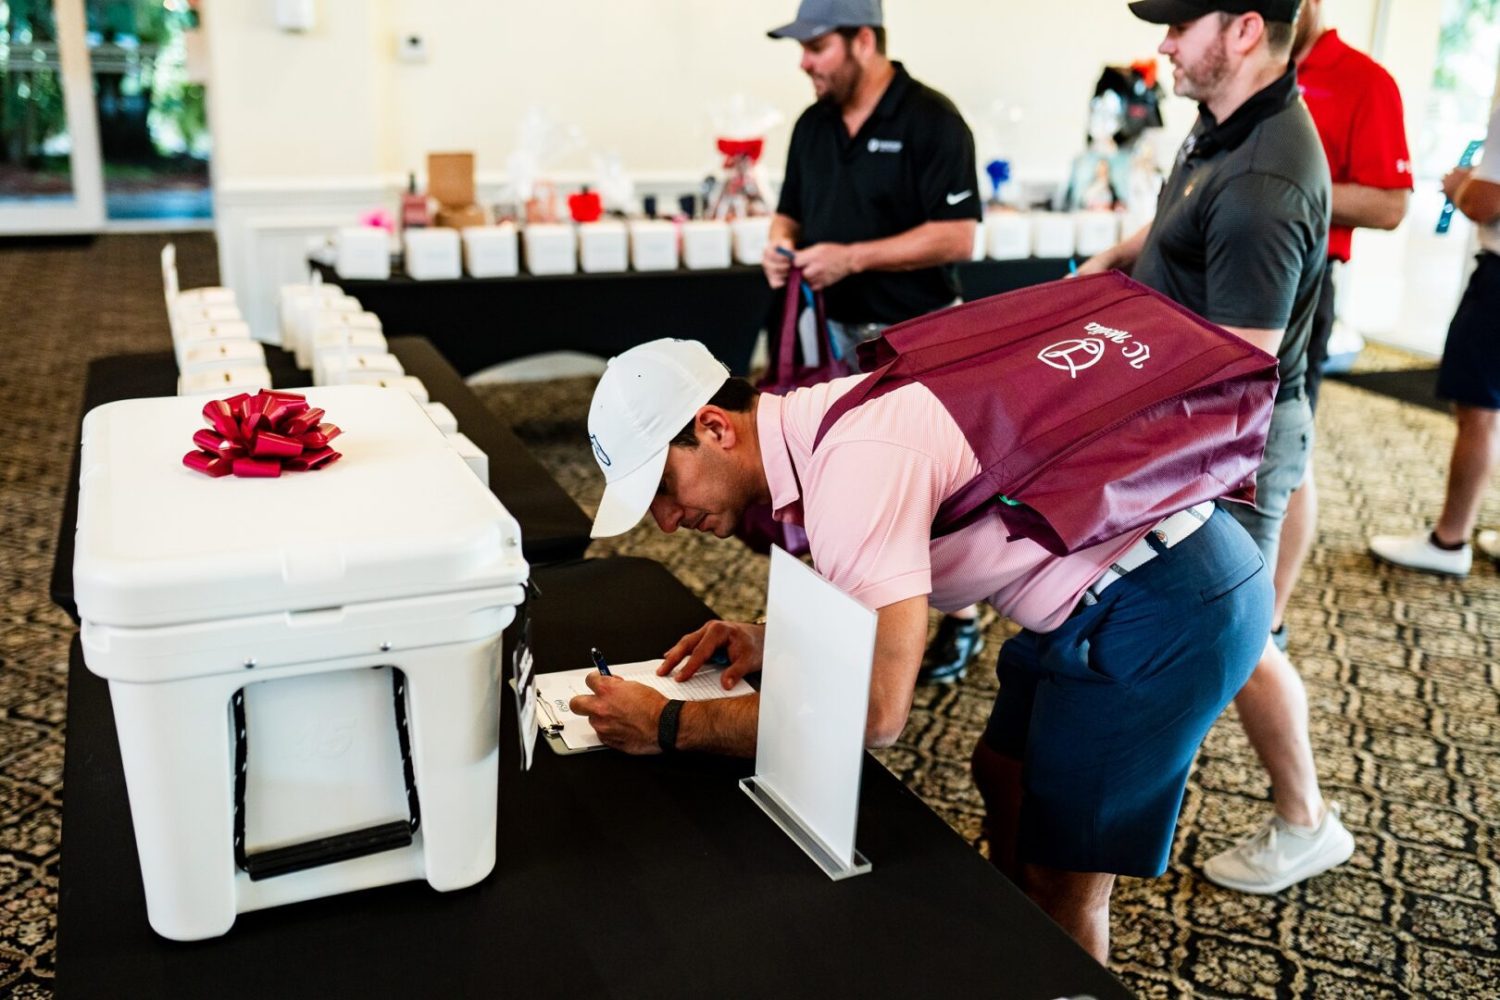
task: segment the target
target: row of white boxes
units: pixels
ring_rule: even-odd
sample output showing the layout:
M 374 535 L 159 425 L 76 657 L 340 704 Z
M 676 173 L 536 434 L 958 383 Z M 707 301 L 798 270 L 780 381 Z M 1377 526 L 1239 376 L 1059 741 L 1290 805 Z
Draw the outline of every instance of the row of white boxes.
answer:
M 976 232 L 973 259 L 1015 260 L 1033 257 L 1044 258 L 1089 257 L 1108 249 L 1118 243 L 1122 233 L 1122 217 L 1119 213 L 1102 211 L 1060 212 L 1027 212 L 1004 210 L 988 213 Z
M 344 294 L 337 286 L 324 284 L 301 284 L 282 287 L 278 306 L 283 347 L 293 353 L 298 367 L 311 370 L 315 386 L 363 384 L 405 392 L 414 398 L 482 482 L 489 484 L 488 455 L 460 430 L 452 411 L 442 403 L 432 401 L 425 385 L 417 378 L 406 373 L 399 359 L 389 353 L 379 316 L 363 311 L 357 299 Z
M 524 271 L 534 275 L 676 270 L 680 265 L 692 270 L 727 268 L 733 263 L 759 265 L 769 235 L 770 217 L 758 216 L 727 221 L 693 220 L 677 223 L 661 220 L 605 220 L 582 224 L 530 224 L 521 229 L 510 223 L 453 230 L 442 227 L 406 230 L 402 239 L 406 275 L 417 280 L 455 279 L 466 273 L 472 277 L 510 277 Z M 390 276 L 390 244 L 385 230 L 368 227 L 341 228 L 335 236 L 335 272 L 343 279 L 383 280 Z

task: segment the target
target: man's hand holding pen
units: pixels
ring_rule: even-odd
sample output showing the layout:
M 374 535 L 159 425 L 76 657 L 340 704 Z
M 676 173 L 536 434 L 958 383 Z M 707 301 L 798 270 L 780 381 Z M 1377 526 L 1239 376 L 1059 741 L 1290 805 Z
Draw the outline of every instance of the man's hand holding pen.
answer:
M 661 753 L 657 738 L 659 717 L 668 699 L 645 685 L 602 673 L 590 673 L 583 679 L 593 694 L 576 696 L 570 701 L 569 710 L 587 718 L 605 745 L 634 754 Z

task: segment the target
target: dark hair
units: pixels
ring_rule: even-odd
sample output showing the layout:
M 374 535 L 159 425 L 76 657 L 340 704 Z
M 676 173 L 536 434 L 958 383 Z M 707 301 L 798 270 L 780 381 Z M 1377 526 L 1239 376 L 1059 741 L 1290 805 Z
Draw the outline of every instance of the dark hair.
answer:
M 712 405 L 730 412 L 748 412 L 760 391 L 743 378 L 731 377 L 723 384 L 705 405 Z M 671 440 L 670 444 L 688 447 L 697 447 L 697 440 L 695 428 L 696 416 Z
M 1264 20 L 1266 41 L 1270 53 L 1275 57 L 1289 54 L 1295 35 L 1295 12 L 1294 20 L 1290 22 Z M 1228 12 L 1218 11 L 1221 31 L 1228 28 L 1229 24 L 1240 15 Z
M 886 55 L 886 32 L 884 26 L 849 26 L 837 27 L 836 32 L 850 44 L 863 27 L 869 27 L 874 35 L 875 45 L 877 53 L 881 55 Z

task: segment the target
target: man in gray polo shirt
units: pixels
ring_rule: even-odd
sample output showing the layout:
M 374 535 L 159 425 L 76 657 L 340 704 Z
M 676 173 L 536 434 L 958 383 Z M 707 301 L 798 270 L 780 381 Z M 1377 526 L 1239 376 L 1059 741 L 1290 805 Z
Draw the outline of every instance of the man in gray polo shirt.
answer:
M 1281 386 L 1257 483 L 1257 508 L 1229 507 L 1257 543 L 1268 566 L 1275 567 L 1282 519 L 1290 496 L 1304 477 L 1314 429 L 1306 394 L 1307 350 L 1327 254 L 1331 193 L 1329 168 L 1313 121 L 1299 97 L 1294 69 L 1289 64 L 1298 0 L 1138 0 L 1129 6 L 1140 19 L 1168 26 L 1159 51 L 1173 61 L 1175 93 L 1199 100 L 1200 117 L 1178 155 L 1152 224 L 1084 265 L 1081 274 L 1116 268 L 1279 357 Z M 1293 666 L 1268 638 L 1264 655 L 1236 702 L 1246 732 L 1272 779 L 1276 812 L 1251 838 L 1205 863 L 1205 874 L 1219 884 L 1249 892 L 1274 892 L 1348 860 L 1354 846 L 1335 806 L 1323 803 L 1309 742 L 1306 692 Z

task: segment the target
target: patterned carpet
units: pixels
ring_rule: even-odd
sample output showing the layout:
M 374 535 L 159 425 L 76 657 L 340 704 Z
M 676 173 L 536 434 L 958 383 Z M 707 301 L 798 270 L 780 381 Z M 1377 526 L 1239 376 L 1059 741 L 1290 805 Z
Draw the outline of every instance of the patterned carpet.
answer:
M 1357 838 L 1357 853 L 1346 867 L 1274 897 L 1252 897 L 1217 889 L 1198 875 L 1198 863 L 1255 825 L 1267 809 L 1268 786 L 1235 720 L 1226 718 L 1211 732 L 1188 790 L 1171 868 L 1160 880 L 1124 880 L 1116 894 L 1113 966 L 1142 997 L 1474 998 L 1500 996 L 1500 859 L 1500 576 L 1487 564 L 1463 582 L 1431 578 L 1376 565 L 1363 553 L 1366 532 L 1409 529 L 1431 516 L 1440 493 L 1453 427 L 1446 416 L 1332 383 L 1319 419 L 1318 467 L 1323 506 L 1320 541 L 1290 610 L 1291 654 L 1308 682 L 1320 773 Z M 61 815 L 66 653 L 73 627 L 45 593 L 86 361 L 94 356 L 167 347 L 154 260 L 162 238 L 114 236 L 87 245 L 0 250 L 0 403 L 10 425 L 0 460 L 0 889 L 0 990 L 17 997 L 51 997 Z M 980 668 L 956 688 L 920 688 L 904 738 L 881 758 L 965 837 L 975 838 L 982 810 L 965 765 L 995 692 L 993 672 Z M 486 402 L 511 422 L 562 484 L 590 511 L 600 489 L 583 429 L 590 379 L 484 387 Z M 661 534 L 646 526 L 594 547 L 593 554 L 631 553 L 658 559 L 726 618 L 760 614 L 767 567 L 737 542 Z M 211 237 L 177 237 L 183 287 L 213 283 L 218 275 Z M 1371 350 L 1365 365 L 1396 368 L 1411 362 L 1398 353 Z M 1006 622 L 987 620 L 988 658 L 1007 634 Z M 1491 489 L 1484 522 L 1500 525 L 1500 490 Z

